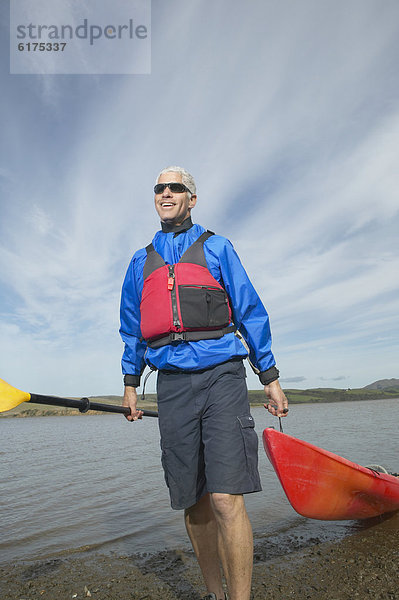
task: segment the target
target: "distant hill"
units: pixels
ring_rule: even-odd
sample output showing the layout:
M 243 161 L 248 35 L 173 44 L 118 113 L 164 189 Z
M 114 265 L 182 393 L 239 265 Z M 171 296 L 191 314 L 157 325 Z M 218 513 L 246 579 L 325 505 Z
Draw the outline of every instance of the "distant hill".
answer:
M 362 388 L 352 389 L 321 388 L 305 389 L 284 389 L 290 404 L 316 403 L 386 399 L 393 399 L 399 401 L 399 379 L 388 379 L 377 381 Z M 24 402 L 10 411 L 0 413 L 0 418 L 13 417 L 28 417 L 74 415 L 82 415 L 78 410 L 54 406 L 42 405 L 29 402 Z M 156 394 L 150 393 L 145 395 L 145 401 L 143 402 L 140 394 L 138 405 L 142 408 L 152 410 L 156 409 Z M 122 405 L 122 397 L 114 395 L 105 395 L 103 396 L 91 396 L 90 400 L 118 405 Z M 249 390 L 250 405 L 263 405 L 265 398 L 264 390 Z M 110 415 L 105 412 L 98 412 L 95 414 Z M 94 414 L 90 411 L 82 416 Z
M 390 379 L 385 379 L 376 381 L 364 387 L 363 389 L 378 390 L 385 390 L 391 388 L 399 388 L 399 379 L 392 378 Z

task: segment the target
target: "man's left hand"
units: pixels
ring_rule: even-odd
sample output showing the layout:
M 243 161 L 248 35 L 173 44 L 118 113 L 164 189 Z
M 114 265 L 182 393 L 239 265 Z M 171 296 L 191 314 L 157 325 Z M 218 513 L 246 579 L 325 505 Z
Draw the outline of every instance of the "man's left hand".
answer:
M 280 417 L 286 417 L 288 412 L 288 401 L 277 379 L 264 387 L 265 393 L 270 402 L 265 403 L 264 406 L 272 415 Z

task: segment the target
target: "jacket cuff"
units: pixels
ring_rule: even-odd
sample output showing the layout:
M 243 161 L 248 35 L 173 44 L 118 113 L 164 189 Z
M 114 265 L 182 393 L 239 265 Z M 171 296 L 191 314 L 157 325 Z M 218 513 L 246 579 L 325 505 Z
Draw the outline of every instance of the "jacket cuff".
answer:
M 259 373 L 259 377 L 260 381 L 263 385 L 267 385 L 276 380 L 279 378 L 279 371 L 275 365 L 267 370 Z
M 139 375 L 125 374 L 124 377 L 124 385 L 127 386 L 131 387 L 135 387 L 135 388 L 140 386 L 140 380 L 141 376 Z

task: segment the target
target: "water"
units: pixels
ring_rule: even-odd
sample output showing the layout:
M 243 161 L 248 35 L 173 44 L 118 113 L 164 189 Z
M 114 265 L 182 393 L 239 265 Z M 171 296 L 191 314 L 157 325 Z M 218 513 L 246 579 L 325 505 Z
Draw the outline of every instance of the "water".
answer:
M 52 417 L 13 419 L 0 419 L 0 458 L 1 502 L 0 562 L 47 558 L 68 552 L 91 550 L 128 554 L 154 551 L 188 545 L 180 511 L 171 511 L 161 468 L 157 419 L 147 418 L 141 422 L 129 423 L 119 415 L 86 415 L 77 417 Z M 375 401 L 291 406 L 290 415 L 284 422 L 285 432 L 325 448 L 360 464 L 381 464 L 398 471 L 397 440 L 399 400 L 380 400 Z M 341 537 L 360 525 L 354 522 L 323 522 L 308 520 L 296 514 L 289 504 L 260 444 L 260 469 L 264 492 L 247 496 L 246 502 L 254 529 L 255 538 L 274 537 L 288 531 L 296 537 L 326 539 Z M 252 409 L 260 436 L 264 427 L 279 424 L 262 407 Z

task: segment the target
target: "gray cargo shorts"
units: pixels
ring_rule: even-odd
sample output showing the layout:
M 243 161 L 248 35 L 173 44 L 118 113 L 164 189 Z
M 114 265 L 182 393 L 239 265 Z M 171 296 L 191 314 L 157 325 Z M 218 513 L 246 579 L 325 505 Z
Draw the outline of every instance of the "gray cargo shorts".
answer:
M 260 491 L 261 485 L 258 470 L 258 438 L 254 428 L 254 420 L 250 413 L 245 370 L 242 360 L 233 360 L 200 372 L 183 372 L 159 371 L 157 383 L 159 425 L 161 437 L 162 463 L 173 509 L 183 509 L 194 505 L 204 494 L 211 492 L 242 494 Z

